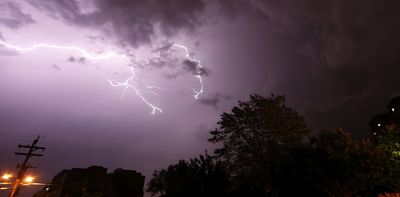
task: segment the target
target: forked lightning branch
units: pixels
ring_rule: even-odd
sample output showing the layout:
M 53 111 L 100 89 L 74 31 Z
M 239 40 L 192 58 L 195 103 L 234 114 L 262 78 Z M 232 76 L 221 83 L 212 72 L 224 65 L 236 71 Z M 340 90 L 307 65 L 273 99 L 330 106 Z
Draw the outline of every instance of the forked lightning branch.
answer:
M 131 75 L 124 81 L 120 81 L 107 79 L 111 86 L 116 87 L 122 87 L 123 89 L 122 98 L 128 89 L 133 89 L 137 96 L 142 100 L 144 104 L 151 108 L 151 114 L 162 113 L 162 109 L 159 107 L 151 103 L 143 94 L 147 92 L 154 93 L 154 89 L 160 89 L 159 87 L 146 85 L 142 86 L 146 89 L 141 89 L 136 86 L 132 82 L 140 83 L 140 81 L 136 78 L 134 70 L 135 66 L 131 64 L 131 60 L 128 55 L 111 52 L 96 53 L 92 53 L 85 49 L 79 47 L 71 46 L 62 46 L 50 44 L 45 44 L 41 43 L 28 47 L 22 47 L 10 44 L 6 42 L 0 40 L 0 45 L 12 50 L 20 52 L 27 52 L 39 49 L 40 48 L 48 48 L 58 50 L 63 50 L 74 51 L 79 53 L 85 58 L 91 60 L 104 60 L 112 58 L 121 58 L 128 62 L 130 66 Z M 191 57 L 188 48 L 182 45 L 177 44 L 173 44 L 170 48 L 177 48 L 185 51 L 185 57 L 190 61 L 195 63 L 199 68 L 203 68 L 203 67 L 200 61 Z M 193 89 L 195 99 L 198 99 L 203 92 L 203 82 L 201 74 L 195 74 L 195 78 L 198 80 L 200 88 L 198 89 Z

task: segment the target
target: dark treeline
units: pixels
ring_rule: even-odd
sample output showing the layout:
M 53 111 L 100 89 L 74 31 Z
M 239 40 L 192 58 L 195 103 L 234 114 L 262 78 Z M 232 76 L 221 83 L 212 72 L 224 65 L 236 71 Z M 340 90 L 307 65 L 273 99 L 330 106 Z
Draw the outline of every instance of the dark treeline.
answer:
M 182 160 L 160 171 L 155 171 L 151 180 L 148 185 L 148 189 L 154 196 L 169 197 L 193 197 L 208 196 L 223 197 L 250 196 L 254 197 L 277 196 L 373 196 L 400 191 L 400 139 L 398 129 L 392 127 L 386 134 L 372 139 L 353 139 L 349 133 L 342 129 L 324 130 L 312 135 L 304 122 L 304 118 L 293 109 L 286 106 L 284 96 L 273 96 L 267 98 L 257 95 L 251 95 L 249 101 L 241 102 L 228 113 L 223 113 L 216 129 L 210 132 L 209 141 L 220 145 L 211 155 L 207 154 L 186 161 Z

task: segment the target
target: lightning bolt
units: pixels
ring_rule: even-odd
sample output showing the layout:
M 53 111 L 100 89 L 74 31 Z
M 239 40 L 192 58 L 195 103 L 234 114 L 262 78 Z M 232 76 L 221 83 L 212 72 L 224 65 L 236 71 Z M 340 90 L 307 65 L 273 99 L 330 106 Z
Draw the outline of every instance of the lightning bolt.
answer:
M 201 68 L 205 68 L 202 65 L 200 60 L 197 60 L 191 57 L 188 48 L 182 45 L 177 44 L 173 44 L 172 47 L 175 47 L 180 48 L 184 50 L 186 54 L 185 53 L 186 58 L 193 62 L 194 62 Z M 203 82 L 202 78 L 200 74 L 196 74 L 195 76 L 198 80 L 200 85 L 200 89 L 198 90 L 193 89 L 194 95 L 195 93 L 194 98 L 197 99 L 198 99 L 200 95 L 204 92 L 203 87 L 204 89 Z
M 113 52 L 109 52 L 101 54 L 95 54 L 91 53 L 84 49 L 78 47 L 68 46 L 62 46 L 46 44 L 36 44 L 30 47 L 25 48 L 9 44 L 5 42 L 0 40 L 0 44 L 6 47 L 7 48 L 15 50 L 21 52 L 27 52 L 35 50 L 39 48 L 47 48 L 63 50 L 68 50 L 75 51 L 80 53 L 86 58 L 94 60 L 105 59 L 109 59 L 114 57 L 123 58 L 129 61 L 129 57 L 123 54 L 118 54 Z
M 123 98 L 126 92 L 129 88 L 133 88 L 139 98 L 141 98 L 144 103 L 148 105 L 152 109 L 151 114 L 155 115 L 156 112 L 162 113 L 162 109 L 152 104 L 145 99 L 142 95 L 140 90 L 135 86 L 130 84 L 129 82 L 133 80 L 136 80 L 134 69 L 134 67 L 130 67 L 131 69 L 131 76 L 124 81 L 125 82 L 121 82 L 114 80 L 112 80 L 108 79 L 109 83 L 114 87 L 124 87 L 122 98 Z M 155 86 L 147 86 L 145 87 L 149 89 L 154 88 L 159 88 Z
M 84 49 L 78 47 L 72 46 L 62 46 L 50 44 L 36 44 L 30 47 L 22 47 L 10 44 L 0 40 L 0 44 L 7 48 L 21 52 L 26 52 L 33 51 L 40 48 L 46 48 L 62 50 L 67 50 L 74 51 L 80 53 L 84 57 L 88 59 L 95 60 L 109 59 L 114 57 L 119 58 L 125 59 L 127 62 L 131 62 L 130 58 L 124 54 L 120 54 L 113 52 L 108 52 L 99 54 L 91 53 Z M 125 94 L 129 88 L 133 89 L 138 97 L 149 107 L 151 108 L 151 114 L 162 113 L 162 109 L 158 107 L 150 102 L 143 96 L 142 92 L 147 92 L 152 93 L 157 95 L 158 94 L 151 89 L 160 89 L 158 86 L 142 85 L 147 89 L 145 90 L 140 89 L 131 83 L 129 82 L 134 81 L 140 83 L 136 78 L 135 73 L 134 66 L 130 66 L 131 76 L 122 82 L 116 80 L 106 79 L 112 87 L 124 87 L 123 92 L 121 98 L 123 99 Z M 186 54 L 185 57 L 191 61 L 196 63 L 200 68 L 203 68 L 200 61 L 195 59 L 191 57 L 188 48 L 182 45 L 174 44 L 170 47 L 176 47 L 184 50 Z M 200 90 L 193 90 L 195 95 L 194 96 L 195 99 L 198 99 L 200 94 L 204 93 L 203 86 L 203 82 L 202 78 L 200 74 L 196 74 L 195 76 L 198 80 L 200 84 Z

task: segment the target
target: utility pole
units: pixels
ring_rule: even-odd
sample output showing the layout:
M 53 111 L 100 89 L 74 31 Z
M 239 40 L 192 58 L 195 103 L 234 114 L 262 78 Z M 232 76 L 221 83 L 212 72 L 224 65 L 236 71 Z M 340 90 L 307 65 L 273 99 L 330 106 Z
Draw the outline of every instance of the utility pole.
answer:
M 15 182 L 11 191 L 9 197 L 13 197 L 17 196 L 22 180 L 24 177 L 26 171 L 30 168 L 37 168 L 32 166 L 32 165 L 28 163 L 30 158 L 34 156 L 39 157 L 44 156 L 41 154 L 35 154 L 34 152 L 38 150 L 40 150 L 44 151 L 46 147 L 41 147 L 37 146 L 40 136 L 38 136 L 32 143 L 31 145 L 18 145 L 18 149 L 23 148 L 29 149 L 27 153 L 23 152 L 15 152 L 16 155 L 24 155 L 25 157 L 24 162 L 22 163 L 18 163 L 17 166 L 17 170 L 19 167 L 19 171 L 16 178 Z

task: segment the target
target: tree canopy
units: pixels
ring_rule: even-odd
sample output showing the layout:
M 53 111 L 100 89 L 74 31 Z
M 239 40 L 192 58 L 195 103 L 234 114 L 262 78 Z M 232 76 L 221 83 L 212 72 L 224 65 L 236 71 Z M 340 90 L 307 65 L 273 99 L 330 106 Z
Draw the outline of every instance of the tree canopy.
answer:
M 309 130 L 305 125 L 304 118 L 293 109 L 285 106 L 285 97 L 272 95 L 267 98 L 257 95 L 251 95 L 249 101 L 245 102 L 239 102 L 239 105 L 233 108 L 230 113 L 223 113 L 216 129 L 211 132 L 211 137 L 209 141 L 215 143 L 221 143 L 222 147 L 215 150 L 216 157 L 224 163 L 232 177 L 238 188 L 248 185 L 253 195 L 262 194 L 266 192 L 271 194 L 275 193 L 278 186 L 275 186 L 280 176 L 281 163 L 289 159 L 288 151 L 292 148 L 299 146 L 303 141 L 304 137 L 308 134 Z
M 228 181 L 224 171 L 222 165 L 214 160 L 207 154 L 201 155 L 197 158 L 192 159 L 188 161 L 181 160 L 176 164 L 170 165 L 166 170 L 162 169 L 161 171 L 155 171 L 153 175 L 155 177 L 149 182 L 148 191 L 154 195 L 158 195 L 161 197 L 185 197 L 190 196 L 197 197 L 208 196 L 223 197 L 228 186 Z
M 315 135 L 311 135 L 302 116 L 295 110 L 285 105 L 285 97 L 278 96 L 263 97 L 259 95 L 251 95 L 249 101 L 241 102 L 229 112 L 223 113 L 216 129 L 210 132 L 209 141 L 219 145 L 212 156 L 207 154 L 187 161 L 180 161 L 160 171 L 155 172 L 148 186 L 148 191 L 161 197 L 184 196 L 250 196 L 255 197 L 278 196 L 375 196 L 379 193 L 399 191 L 400 172 L 399 151 L 400 132 L 394 132 L 373 142 L 368 139 L 353 139 L 349 133 L 342 129 L 324 130 Z

